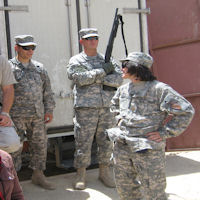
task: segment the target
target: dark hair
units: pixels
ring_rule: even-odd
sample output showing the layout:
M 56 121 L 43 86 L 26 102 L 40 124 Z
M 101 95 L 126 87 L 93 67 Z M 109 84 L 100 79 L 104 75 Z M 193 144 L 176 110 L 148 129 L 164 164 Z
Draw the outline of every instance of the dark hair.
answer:
M 128 73 L 132 75 L 136 75 L 141 81 L 152 81 L 157 79 L 152 73 L 148 67 L 138 64 L 134 63 L 136 62 L 128 61 L 124 61 L 122 64 L 122 68 L 126 68 L 125 67 L 128 69 Z

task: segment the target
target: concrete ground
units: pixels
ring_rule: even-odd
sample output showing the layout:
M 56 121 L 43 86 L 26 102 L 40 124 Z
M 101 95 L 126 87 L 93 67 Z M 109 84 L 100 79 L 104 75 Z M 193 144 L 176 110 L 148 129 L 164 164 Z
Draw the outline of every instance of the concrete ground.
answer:
M 74 173 L 49 177 L 48 180 L 53 182 L 57 187 L 57 189 L 53 191 L 48 191 L 34 185 L 29 181 L 25 181 L 21 182 L 24 193 L 26 200 L 119 200 L 116 189 L 107 188 L 97 179 L 98 173 L 98 169 L 87 170 L 87 188 L 82 191 L 74 191 L 71 184 L 74 179 Z M 183 151 L 181 152 L 176 152 L 166 153 L 166 158 L 167 164 L 166 168 L 167 180 L 167 186 L 166 191 L 169 200 L 200 200 L 200 192 L 199 188 L 200 184 L 200 151 Z
M 191 151 L 187 152 L 179 152 L 167 153 L 166 155 L 167 167 L 166 165 L 167 182 L 167 186 L 166 191 L 170 196 L 169 200 L 200 200 L 200 192 L 199 188 L 200 184 L 200 151 Z

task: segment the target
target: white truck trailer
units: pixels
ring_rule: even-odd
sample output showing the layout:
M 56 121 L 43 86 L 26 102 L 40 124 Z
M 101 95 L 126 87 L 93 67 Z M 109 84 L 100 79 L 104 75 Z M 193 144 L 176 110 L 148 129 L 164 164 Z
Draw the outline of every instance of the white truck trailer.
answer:
M 33 58 L 44 64 L 47 70 L 51 80 L 53 90 L 55 94 L 56 106 L 53 122 L 48 125 L 48 138 L 52 138 L 59 141 L 56 146 L 56 154 L 57 166 L 59 166 L 62 159 L 62 138 L 73 135 L 73 102 L 71 82 L 67 77 L 66 68 L 69 58 L 82 50 L 79 44 L 78 32 L 81 28 L 94 27 L 98 29 L 100 37 L 98 52 L 105 53 L 111 30 L 116 8 L 119 8 L 118 13 L 123 16 L 124 24 L 124 30 L 128 51 L 148 51 L 148 39 L 146 15 L 151 12 L 146 7 L 146 0 L 0 0 L 0 44 L 1 54 L 9 58 L 15 56 L 14 47 L 14 36 L 22 34 L 30 34 L 35 37 L 35 41 L 38 45 Z M 124 44 L 121 35 L 120 25 L 119 27 L 113 48 L 112 56 L 117 60 L 125 56 Z

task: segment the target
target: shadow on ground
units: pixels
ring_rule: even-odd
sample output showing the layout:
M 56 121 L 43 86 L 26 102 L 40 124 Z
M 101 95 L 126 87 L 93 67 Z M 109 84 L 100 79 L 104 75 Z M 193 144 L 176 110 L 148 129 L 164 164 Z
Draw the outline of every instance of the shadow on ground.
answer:
M 199 173 L 200 169 L 200 162 L 184 157 L 178 156 L 180 155 L 171 154 L 166 156 L 166 174 L 168 177 L 173 176 L 189 174 L 194 173 Z
M 47 163 L 46 165 L 46 169 L 44 172 L 45 176 L 50 177 L 50 176 L 54 176 L 64 174 L 71 173 L 76 171 L 74 167 L 72 167 L 73 165 L 73 160 L 69 159 L 62 161 L 65 162 L 65 167 L 63 164 L 63 167 L 56 167 L 55 155 L 48 153 Z M 20 181 L 23 181 L 30 180 L 32 175 L 32 168 L 31 170 L 28 166 L 28 163 L 25 163 L 22 167 L 20 171 L 18 172 L 17 173 Z M 94 169 L 98 168 L 98 164 L 97 164 L 96 160 L 87 168 L 90 169 Z

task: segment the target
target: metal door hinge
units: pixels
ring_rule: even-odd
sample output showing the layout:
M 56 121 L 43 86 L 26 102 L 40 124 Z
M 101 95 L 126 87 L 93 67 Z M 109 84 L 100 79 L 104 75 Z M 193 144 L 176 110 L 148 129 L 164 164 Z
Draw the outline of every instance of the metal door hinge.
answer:
M 58 96 L 58 97 L 63 98 L 68 98 L 72 99 L 73 97 L 73 93 L 62 90 L 61 90 Z
M 90 6 L 90 0 L 85 0 L 85 6 L 88 7 Z
M 12 5 L 14 6 L 3 6 L 5 7 L 0 6 L 0 11 L 23 11 L 28 12 L 29 10 L 28 11 L 28 6 Z
M 71 6 L 71 0 L 65 0 L 65 5 L 67 6 Z
M 150 8 L 143 9 L 131 8 L 123 8 L 123 13 L 128 14 L 128 13 L 132 13 L 133 15 L 133 13 L 138 14 L 136 13 L 146 14 L 150 14 Z

